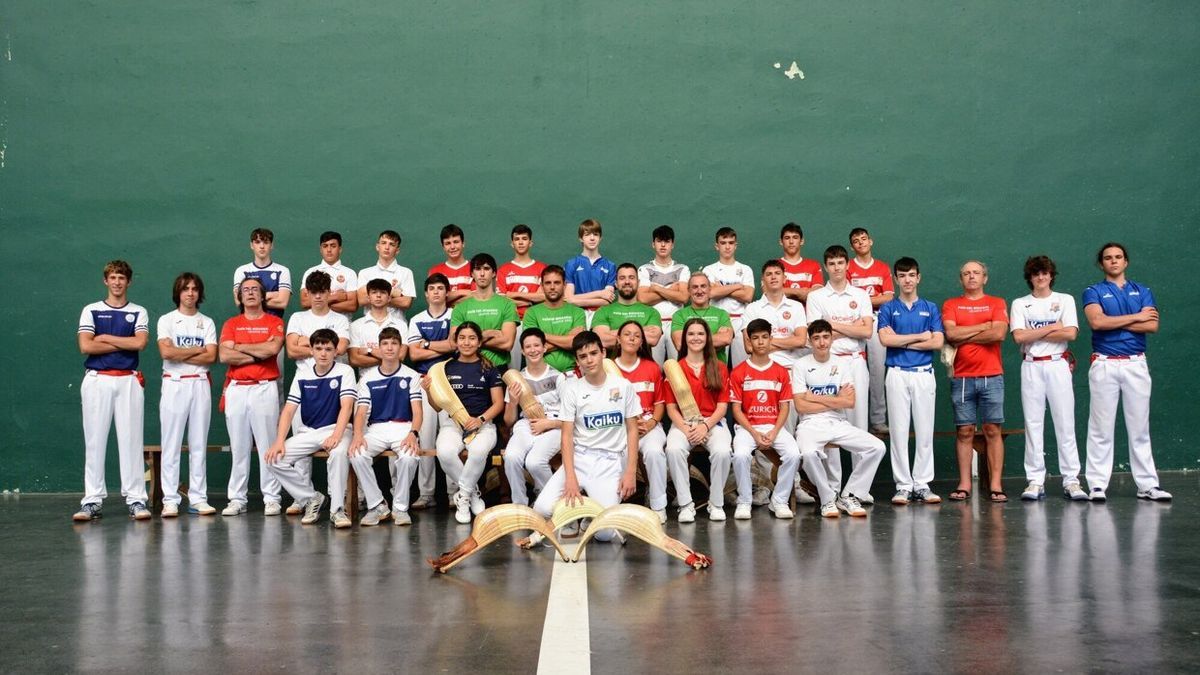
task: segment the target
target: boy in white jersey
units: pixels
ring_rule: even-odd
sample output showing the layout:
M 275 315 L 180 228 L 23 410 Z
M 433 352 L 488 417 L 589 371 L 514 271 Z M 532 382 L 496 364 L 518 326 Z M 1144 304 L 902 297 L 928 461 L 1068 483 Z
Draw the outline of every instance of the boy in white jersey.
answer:
M 783 428 L 789 416 L 792 394 L 790 371 L 770 358 L 772 327 L 765 319 L 755 319 L 745 328 L 751 347 L 750 357 L 733 369 L 730 378 L 730 401 L 737 426 L 734 433 L 732 466 L 738 491 L 735 520 L 748 520 L 751 516 L 752 497 L 751 460 L 756 450 L 775 449 L 781 461 L 777 481 L 770 503 L 772 512 L 777 518 L 788 519 L 794 516 L 787 503 L 802 458 L 796 440 Z
M 530 419 L 520 415 L 519 400 L 521 389 L 518 385 L 509 385 L 506 393 L 505 424 L 512 428 L 512 433 L 504 454 L 504 469 L 509 481 L 512 503 L 528 505 L 529 501 L 526 488 L 525 473 L 527 469 L 533 480 L 535 489 L 540 492 L 552 476 L 550 461 L 560 450 L 561 423 L 558 419 L 560 403 L 560 391 L 566 381 L 563 373 L 548 365 L 544 359 L 546 344 L 544 332 L 538 328 L 527 328 L 520 339 L 526 366 L 520 372 L 530 386 L 546 414 L 544 419 Z
M 176 277 L 172 293 L 177 309 L 161 317 L 157 326 L 157 343 L 163 362 L 163 379 L 160 403 L 161 455 L 161 483 L 163 491 L 162 517 L 176 517 L 179 511 L 179 466 L 185 427 L 188 432 L 189 460 L 188 500 L 190 513 L 212 515 L 217 512 L 207 501 L 206 463 L 207 439 L 211 415 L 211 383 L 209 368 L 217 359 L 218 343 L 215 322 L 197 310 L 205 298 L 203 280 L 195 273 L 185 272 Z
M 419 442 L 416 434 L 422 423 L 422 395 L 417 372 L 401 364 L 400 355 L 404 343 L 400 331 L 393 327 L 384 327 L 377 337 L 377 350 L 382 362 L 376 367 L 364 369 L 359 381 L 352 439 L 349 448 L 349 460 L 362 488 L 368 509 L 360 521 L 361 526 L 375 526 L 390 516 L 398 527 L 412 523 L 408 513 L 410 487 L 418 465 Z M 397 456 L 392 462 L 393 501 L 391 511 L 379 488 L 373 469 L 374 459 L 384 450 L 393 450 Z
M 132 519 L 143 520 L 151 518 L 143 475 L 143 437 L 144 391 L 143 378 L 138 369 L 138 354 L 148 343 L 148 314 L 144 308 L 128 301 L 126 294 L 133 275 L 131 267 L 124 260 L 112 260 L 103 269 L 103 281 L 107 290 L 106 300 L 86 305 L 81 314 L 78 331 L 78 343 L 81 353 L 86 354 L 84 379 L 80 388 L 85 448 L 84 496 L 79 511 L 72 516 L 75 521 L 90 521 L 100 517 L 102 501 L 107 495 L 105 480 L 105 455 L 110 426 L 115 422 L 122 489 Z
M 689 300 L 688 281 L 691 273 L 688 266 L 672 260 L 675 234 L 670 226 L 663 225 L 655 228 L 652 233 L 652 246 L 655 252 L 654 259 L 638 268 L 639 283 L 637 300 L 657 309 L 662 321 L 662 333 L 669 335 L 671 330 L 672 315 Z M 677 358 L 678 351 L 670 339 L 661 340 L 651 349 L 654 359 L 660 366 L 666 358 Z
M 296 361 L 298 368 L 310 368 L 314 363 L 312 350 L 310 344 L 310 336 L 318 329 L 331 329 L 337 334 L 336 353 L 339 362 L 345 362 L 344 355 L 349 346 L 350 324 L 344 315 L 331 310 L 328 302 L 331 283 L 329 275 L 321 271 L 315 271 L 305 280 L 305 289 L 311 302 L 311 309 L 294 313 L 289 317 L 286 334 L 286 346 L 288 357 Z
M 379 334 L 385 328 L 394 328 L 401 334 L 402 338 L 398 359 L 402 362 L 407 354 L 407 325 L 388 306 L 391 288 L 386 280 L 374 279 L 369 281 L 367 290 L 368 302 L 364 315 L 351 323 L 348 354 L 350 365 L 358 368 L 360 378 L 366 370 L 380 365 L 382 358 L 379 352 Z
M 1077 337 L 1079 328 L 1074 297 L 1051 290 L 1058 273 L 1054 261 L 1045 256 L 1032 256 L 1024 264 L 1024 278 L 1033 293 L 1013 301 L 1010 314 L 1011 330 L 1015 341 L 1021 348 L 1023 359 L 1021 370 L 1021 397 L 1026 429 L 1024 461 L 1028 484 L 1021 496 L 1022 500 L 1035 501 L 1044 498 L 1046 469 L 1043 449 L 1045 409 L 1049 406 L 1058 445 L 1058 464 L 1062 476 L 1064 497 L 1084 502 L 1089 497 L 1079 484 L 1080 463 L 1075 434 L 1074 401 L 1071 364 L 1065 358 L 1069 342 Z
M 793 383 L 794 403 L 800 416 L 796 431 L 796 440 L 805 459 L 805 469 L 818 491 L 821 516 L 836 518 L 840 509 L 853 517 L 865 517 L 867 512 L 860 503 L 860 497 L 868 493 L 876 471 L 885 453 L 885 446 L 881 440 L 846 421 L 846 411 L 853 408 L 858 394 L 847 360 L 833 355 L 830 349 L 835 340 L 832 326 L 822 318 L 809 323 L 808 331 L 813 353 L 800 359 L 793 369 Z M 840 465 L 836 481 L 824 475 L 817 463 L 806 459 L 814 454 L 824 455 L 826 445 L 835 445 L 858 456 L 851 475 L 843 490 L 840 483 Z M 826 462 L 827 473 L 833 473 L 828 465 L 836 455 L 830 454 Z
M 560 497 L 573 505 L 584 493 L 605 507 L 614 506 L 635 492 L 638 443 L 638 420 L 641 414 L 641 405 L 632 385 L 624 378 L 608 375 L 602 366 L 605 355 L 601 340 L 594 332 L 584 331 L 575 336 L 572 346 L 582 377 L 568 379 L 561 392 L 562 446 L 562 466 L 555 472 L 538 497 L 533 509 L 548 519 Z M 613 531 L 600 532 L 596 538 L 605 541 L 619 538 Z
M 339 232 L 327 231 L 320 234 L 319 249 L 322 262 L 306 270 L 301 280 L 300 307 L 307 310 L 313 305 L 304 287 L 306 279 L 315 271 L 323 271 L 331 277 L 331 289 L 328 300 L 330 308 L 350 319 L 359 305 L 357 291 L 358 283 L 355 271 L 341 263 L 342 238 Z
M 718 253 L 719 258 L 717 262 L 707 265 L 702 270 L 711 283 L 710 300 L 712 305 L 728 312 L 734 330 L 735 338 L 730 345 L 729 364 L 731 368 L 744 361 L 748 353 L 744 341 L 735 337 L 741 335 L 744 324 L 742 318 L 748 303 L 753 302 L 754 288 L 754 277 L 752 269 L 743 263 L 737 262 L 735 256 L 738 244 L 736 231 L 730 227 L 721 227 L 716 233 L 714 246 Z
M 388 282 L 392 289 L 388 305 L 396 311 L 400 319 L 407 320 L 406 312 L 412 305 L 416 291 L 415 282 L 411 269 L 399 264 L 396 259 L 400 249 L 401 239 L 400 234 L 392 230 L 384 230 L 380 234 L 375 247 L 378 257 L 376 265 L 358 271 L 358 304 L 362 306 L 368 303 L 366 284 L 373 279 L 383 279 Z
M 447 278 L 441 274 L 433 274 L 424 281 L 424 293 L 427 309 L 416 314 L 409 324 L 407 343 L 409 360 L 415 370 L 422 375 L 438 362 L 447 360 L 457 351 L 450 330 L 451 311 L 446 302 L 449 286 Z M 411 508 L 418 510 L 435 506 L 435 497 L 437 466 L 436 456 L 421 456 L 419 463 L 418 476 L 419 496 Z M 418 435 L 422 448 L 433 450 L 438 428 L 438 415 L 427 397 L 422 397 L 422 423 L 418 428 Z
M 867 356 L 870 386 L 868 409 L 869 423 L 873 431 L 882 433 L 887 431 L 887 417 L 885 375 L 886 348 L 882 345 L 878 337 L 878 313 L 882 305 L 896 297 L 890 269 L 885 262 L 873 258 L 873 240 L 866 228 L 856 227 L 850 231 L 849 242 L 856 256 L 848 262 L 847 274 L 850 284 L 867 292 L 876 316 L 875 328 L 867 342 Z
M 350 527 L 351 522 L 343 507 L 349 470 L 348 451 L 351 440 L 350 420 L 357 393 L 354 372 L 348 365 L 335 362 L 337 337 L 330 329 L 319 329 L 310 338 L 313 360 L 311 368 L 300 369 L 294 378 L 278 424 L 275 441 L 265 454 L 268 469 L 293 497 L 296 503 L 304 505 L 303 524 L 316 523 L 326 497 L 314 489 L 310 473 L 297 466 L 299 459 L 311 459 L 311 455 L 322 450 L 330 452 L 327 462 L 328 484 L 331 500 L 331 522 L 338 528 Z M 301 415 L 292 436 L 287 438 L 297 412 Z

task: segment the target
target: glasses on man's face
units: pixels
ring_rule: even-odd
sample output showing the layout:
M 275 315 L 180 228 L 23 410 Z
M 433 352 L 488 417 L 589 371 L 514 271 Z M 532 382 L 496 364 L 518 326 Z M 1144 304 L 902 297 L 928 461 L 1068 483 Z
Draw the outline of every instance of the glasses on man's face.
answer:
M 261 294 L 261 289 L 257 287 L 246 287 L 240 291 L 244 294 Z

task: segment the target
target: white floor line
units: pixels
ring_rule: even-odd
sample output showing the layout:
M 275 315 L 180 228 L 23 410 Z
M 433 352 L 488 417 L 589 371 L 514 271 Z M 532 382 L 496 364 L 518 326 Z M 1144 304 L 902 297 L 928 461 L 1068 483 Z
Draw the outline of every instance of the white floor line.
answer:
M 586 570 L 586 562 L 568 563 L 556 558 L 553 570 L 538 662 L 538 675 L 570 673 L 574 675 L 588 675 L 590 671 L 590 638 Z

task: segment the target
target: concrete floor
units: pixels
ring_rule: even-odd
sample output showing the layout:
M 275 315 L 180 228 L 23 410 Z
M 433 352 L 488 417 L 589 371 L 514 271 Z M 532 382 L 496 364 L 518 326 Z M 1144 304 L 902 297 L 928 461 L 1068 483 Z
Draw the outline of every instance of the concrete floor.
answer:
M 1053 484 L 1046 502 L 1000 506 L 981 501 L 896 509 L 880 500 L 868 519 L 826 521 L 807 511 L 787 523 L 758 508 L 751 522 L 669 524 L 668 532 L 715 558 L 714 567 L 700 573 L 633 539 L 624 548 L 598 542 L 588 547 L 587 579 L 592 672 L 914 672 L 1196 671 L 1200 663 L 1200 474 L 1165 474 L 1163 486 L 1177 496 L 1170 506 L 1137 501 L 1128 475 L 1115 478 L 1106 505 L 1064 502 Z M 554 561 L 549 548 L 528 554 L 500 541 L 445 575 L 434 575 L 423 561 L 466 537 L 470 527 L 456 525 L 448 513 L 417 514 L 415 526 L 333 531 L 326 521 L 303 527 L 294 518 L 263 518 L 260 507 L 237 519 L 194 517 L 133 523 L 114 499 L 99 523 L 72 525 L 76 496 L 24 495 L 0 499 L 0 671 L 417 672 L 536 672 Z

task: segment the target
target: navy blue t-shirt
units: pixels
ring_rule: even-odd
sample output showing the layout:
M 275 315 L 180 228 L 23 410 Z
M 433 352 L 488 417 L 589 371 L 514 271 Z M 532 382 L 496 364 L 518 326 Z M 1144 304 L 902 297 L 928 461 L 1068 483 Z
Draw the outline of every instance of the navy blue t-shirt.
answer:
M 500 371 L 495 367 L 484 369 L 481 361 L 468 363 L 453 359 L 446 363 L 445 370 L 448 382 L 463 405 L 472 417 L 480 417 L 492 404 L 490 389 L 504 387 Z

